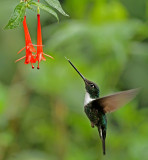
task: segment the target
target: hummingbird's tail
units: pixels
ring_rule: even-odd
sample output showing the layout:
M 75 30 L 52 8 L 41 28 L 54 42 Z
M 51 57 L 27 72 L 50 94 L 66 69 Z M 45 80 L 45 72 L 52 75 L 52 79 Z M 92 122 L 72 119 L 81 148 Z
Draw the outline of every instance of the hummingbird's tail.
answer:
M 99 126 L 98 129 L 100 137 L 102 141 L 102 147 L 104 156 L 106 153 L 105 141 L 106 135 L 106 128 L 103 126 Z
M 103 154 L 105 155 L 106 154 L 105 143 L 105 139 L 102 138 L 102 142 Z

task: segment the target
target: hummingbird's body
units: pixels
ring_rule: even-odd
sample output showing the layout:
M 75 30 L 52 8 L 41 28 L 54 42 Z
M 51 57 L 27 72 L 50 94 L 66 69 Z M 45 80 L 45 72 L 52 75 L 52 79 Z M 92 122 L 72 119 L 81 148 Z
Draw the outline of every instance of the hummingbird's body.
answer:
M 101 106 L 99 107 L 97 106 L 99 105 L 94 103 L 96 102 L 92 100 L 94 100 L 98 98 L 99 98 L 100 91 L 99 90 L 98 86 L 95 84 L 93 84 L 97 89 L 94 91 L 87 86 L 87 88 L 85 89 L 89 90 L 89 94 L 87 91 L 85 95 L 84 106 L 84 110 L 91 123 L 91 127 L 94 128 L 95 125 L 98 129 L 99 134 L 102 141 L 103 152 L 105 155 L 105 140 L 106 136 L 107 122 L 106 116 Z M 86 82 L 91 84 L 92 82 L 87 80 L 88 81 Z
M 86 92 L 84 102 L 84 110 L 91 123 L 92 128 L 94 128 L 96 126 L 98 129 L 99 134 L 102 141 L 103 153 L 105 156 L 105 140 L 106 136 L 107 124 L 106 113 L 112 112 L 116 110 L 127 103 L 133 98 L 135 97 L 138 91 L 138 89 L 133 89 L 125 91 L 119 92 L 115 94 L 100 98 L 99 99 L 100 92 L 99 87 L 93 82 L 86 79 L 76 68 L 71 62 L 72 61 L 68 60 L 69 62 L 82 78 L 84 80 Z
M 103 152 L 105 155 L 105 141 L 106 135 L 107 125 L 107 121 L 106 116 L 102 109 L 98 109 L 98 106 L 97 105 L 93 105 L 90 103 L 84 106 L 84 110 L 87 116 L 91 122 L 91 125 L 93 129 L 95 125 L 98 129 L 99 134 L 102 141 Z

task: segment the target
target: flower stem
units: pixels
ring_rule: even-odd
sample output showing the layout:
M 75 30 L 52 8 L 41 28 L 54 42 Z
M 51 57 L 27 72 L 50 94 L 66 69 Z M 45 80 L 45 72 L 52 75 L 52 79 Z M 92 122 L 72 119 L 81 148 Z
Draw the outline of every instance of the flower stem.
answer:
M 38 6 L 37 10 L 37 14 L 40 14 L 40 8 Z
M 40 14 L 40 8 L 38 6 L 37 10 L 37 14 Z M 39 0 L 38 0 L 38 4 L 39 2 Z

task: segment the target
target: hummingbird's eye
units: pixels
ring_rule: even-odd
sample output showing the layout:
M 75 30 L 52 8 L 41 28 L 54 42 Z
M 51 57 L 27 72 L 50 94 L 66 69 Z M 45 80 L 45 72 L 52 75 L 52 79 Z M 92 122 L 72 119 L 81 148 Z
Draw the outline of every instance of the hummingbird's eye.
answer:
M 94 84 L 90 84 L 90 86 L 94 88 L 95 87 Z

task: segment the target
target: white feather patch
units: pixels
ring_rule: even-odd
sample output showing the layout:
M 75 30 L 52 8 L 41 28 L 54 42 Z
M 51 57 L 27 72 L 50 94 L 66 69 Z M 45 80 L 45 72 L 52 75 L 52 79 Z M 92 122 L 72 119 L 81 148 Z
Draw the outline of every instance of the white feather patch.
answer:
M 89 103 L 95 99 L 93 99 L 91 98 L 88 92 L 86 92 L 84 102 L 84 106 L 88 104 Z

